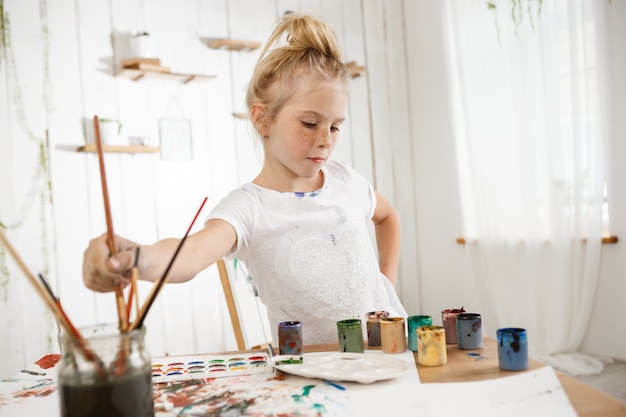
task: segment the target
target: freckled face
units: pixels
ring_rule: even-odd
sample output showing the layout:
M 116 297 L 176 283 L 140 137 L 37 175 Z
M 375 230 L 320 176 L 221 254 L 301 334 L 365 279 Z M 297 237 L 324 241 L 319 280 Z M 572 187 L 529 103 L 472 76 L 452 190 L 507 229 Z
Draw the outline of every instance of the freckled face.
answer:
M 302 191 L 306 188 L 316 189 L 321 186 L 320 169 L 330 156 L 336 144 L 339 134 L 339 129 L 344 120 L 348 96 L 345 84 L 340 81 L 321 81 L 314 77 L 308 75 L 301 78 L 294 93 L 286 102 L 269 127 L 269 134 L 265 141 L 265 167 L 269 169 Z

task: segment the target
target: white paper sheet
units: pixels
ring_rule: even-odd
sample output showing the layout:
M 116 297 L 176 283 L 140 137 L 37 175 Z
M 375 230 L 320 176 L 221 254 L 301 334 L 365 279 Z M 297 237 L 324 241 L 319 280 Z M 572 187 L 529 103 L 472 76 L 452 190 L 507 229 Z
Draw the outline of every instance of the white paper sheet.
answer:
M 561 417 L 578 416 L 570 402 L 552 367 L 544 367 L 536 370 L 525 372 L 502 378 L 482 381 L 457 383 L 441 383 L 421 384 L 421 390 L 428 399 L 429 416 L 450 416 L 457 415 L 465 417 L 477 416 L 484 417 L 543 417 Z

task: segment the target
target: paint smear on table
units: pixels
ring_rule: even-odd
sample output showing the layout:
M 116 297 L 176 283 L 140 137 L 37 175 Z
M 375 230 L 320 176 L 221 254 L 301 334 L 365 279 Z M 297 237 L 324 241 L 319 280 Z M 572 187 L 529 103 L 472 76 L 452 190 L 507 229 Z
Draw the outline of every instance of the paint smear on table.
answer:
M 154 389 L 155 414 L 185 416 L 185 415 L 217 417 L 238 416 L 279 416 L 320 417 L 341 416 L 345 413 L 351 400 L 344 387 L 340 390 L 322 381 L 293 377 L 286 378 L 282 373 L 269 374 L 244 375 L 235 377 L 195 379 L 155 384 Z
M 16 387 L 5 392 L 0 393 L 0 408 L 13 404 L 18 404 L 31 398 L 41 398 L 49 396 L 57 391 L 57 386 L 54 379 L 46 378 L 45 379 L 28 381 L 24 380 L 11 379 L 3 380 L 2 383 L 9 387 Z
M 60 359 L 60 355 L 58 354 L 48 354 L 37 361 L 36 363 L 40 368 L 44 369 L 48 369 L 53 367 L 58 363 Z

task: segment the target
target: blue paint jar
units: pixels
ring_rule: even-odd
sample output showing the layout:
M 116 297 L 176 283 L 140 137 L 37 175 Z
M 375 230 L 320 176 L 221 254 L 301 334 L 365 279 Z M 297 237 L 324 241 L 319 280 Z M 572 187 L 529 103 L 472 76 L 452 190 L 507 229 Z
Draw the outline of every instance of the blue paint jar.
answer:
M 529 365 L 527 334 L 527 330 L 520 328 L 502 328 L 497 330 L 497 340 L 499 365 L 500 369 L 511 371 L 516 371 L 528 369 Z
M 478 349 L 482 348 L 483 335 L 482 334 L 482 324 L 481 315 L 476 313 L 460 313 L 456 317 L 457 345 L 459 349 L 468 350 Z
M 432 326 L 432 316 L 426 315 L 416 315 L 408 317 L 408 340 L 409 350 L 415 352 L 418 350 L 417 331 L 418 328 L 424 326 Z

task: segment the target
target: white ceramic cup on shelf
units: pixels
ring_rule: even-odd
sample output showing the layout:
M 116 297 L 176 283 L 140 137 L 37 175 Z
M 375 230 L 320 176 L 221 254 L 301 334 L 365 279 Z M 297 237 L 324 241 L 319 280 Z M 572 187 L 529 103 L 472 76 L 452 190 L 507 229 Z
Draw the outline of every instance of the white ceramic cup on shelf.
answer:
M 123 139 L 121 135 L 121 124 L 119 121 L 110 119 L 100 119 L 99 122 L 100 137 L 103 144 L 106 145 L 125 145 L 128 143 L 124 143 Z
M 155 58 L 155 48 L 154 39 L 149 34 L 145 32 L 141 32 L 136 34 L 132 36 L 131 41 L 131 46 L 134 56 L 138 58 Z

